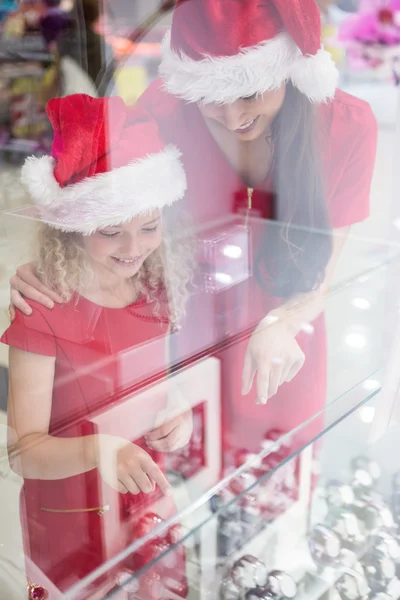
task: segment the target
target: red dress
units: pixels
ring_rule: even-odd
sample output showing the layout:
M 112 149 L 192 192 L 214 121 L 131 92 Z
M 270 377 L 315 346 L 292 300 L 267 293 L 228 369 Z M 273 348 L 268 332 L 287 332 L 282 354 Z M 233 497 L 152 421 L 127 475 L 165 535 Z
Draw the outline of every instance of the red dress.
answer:
M 145 379 L 165 375 L 165 339 L 168 327 L 167 318 L 155 317 L 153 303 L 142 300 L 122 309 L 104 308 L 80 297 L 77 302 L 72 301 L 49 310 L 32 301 L 33 314 L 27 318 L 18 312 L 15 320 L 1 338 L 2 343 L 36 354 L 56 357 L 54 385 L 49 433 L 54 436 L 73 437 L 96 433 L 90 416 L 110 405 Z M 149 510 L 160 493 L 157 489 L 152 495 L 123 495 L 103 483 L 97 470 L 92 470 L 84 474 L 54 481 L 24 480 L 21 497 L 21 515 L 25 553 L 60 590 L 65 591 L 106 561 L 104 532 L 108 523 L 120 522 L 120 529 L 113 532 L 116 552 L 124 548 L 135 539 L 135 516 Z M 136 439 L 134 433 L 141 414 L 132 414 L 132 441 L 144 447 L 159 465 L 163 465 L 162 455 L 147 449 L 142 439 Z M 151 341 L 151 356 L 138 361 L 140 347 L 145 351 Z M 154 418 L 164 405 L 162 398 L 157 406 L 146 407 L 146 411 L 153 411 Z M 108 432 L 118 434 L 118 423 L 113 423 Z
M 271 429 L 290 430 L 320 410 L 326 404 L 326 342 L 324 319 L 323 314 L 313 322 L 314 335 L 300 333 L 297 339 L 306 356 L 305 365 L 292 382 L 283 384 L 274 398 L 270 399 L 266 407 L 255 404 L 256 396 L 255 384 L 249 396 L 241 396 L 241 376 L 248 339 L 236 344 L 218 354 L 222 367 L 222 396 L 224 449 L 234 446 L 254 451 L 259 450 L 261 438 Z M 149 112 L 158 123 L 164 139 L 177 145 L 181 149 L 188 182 L 185 207 L 198 225 L 225 217 L 247 207 L 247 187 L 219 148 L 209 131 L 196 104 L 188 103 L 165 92 L 161 80 L 156 80 L 144 93 L 138 101 L 141 107 Z M 341 228 L 366 219 L 369 214 L 369 197 L 376 152 L 377 130 L 376 122 L 368 103 L 337 90 L 335 99 L 320 106 L 321 139 L 326 196 L 333 228 Z M 253 277 L 247 282 L 227 291 L 217 302 L 226 309 L 227 332 L 254 325 L 281 301 L 263 292 Z M 253 192 L 253 206 L 266 219 L 273 219 L 273 199 L 268 180 Z M 210 316 L 202 316 L 201 311 L 191 319 L 204 328 Z M 253 235 L 253 256 L 257 251 L 257 235 Z M 308 440 L 315 429 L 308 428 L 303 434 Z

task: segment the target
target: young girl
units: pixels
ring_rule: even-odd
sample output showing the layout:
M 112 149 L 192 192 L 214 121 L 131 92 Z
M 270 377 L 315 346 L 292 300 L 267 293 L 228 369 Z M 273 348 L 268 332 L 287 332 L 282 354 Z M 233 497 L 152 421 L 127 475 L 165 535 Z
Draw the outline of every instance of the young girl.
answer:
M 127 122 L 127 111 L 121 99 L 94 99 L 83 94 L 50 101 L 47 111 L 54 130 L 52 156 L 27 159 L 21 175 L 36 206 L 27 210 L 37 212 L 42 220 L 37 267 L 41 280 L 58 292 L 64 301 L 53 312 L 34 302 L 30 302 L 30 317 L 19 314 L 0 340 L 10 346 L 9 359 L 10 386 L 8 414 L 10 432 L 10 458 L 13 468 L 25 479 L 20 500 L 25 554 L 62 593 L 105 561 L 105 543 L 116 552 L 134 540 L 129 518 L 152 504 L 161 494 L 170 496 L 170 486 L 164 474 L 161 452 L 170 451 L 187 443 L 191 432 L 190 415 L 181 415 L 156 428 L 156 418 L 164 407 L 164 396 L 128 415 L 133 436 L 119 435 L 121 423 L 111 423 L 107 434 L 97 433 L 90 418 L 148 378 L 165 375 L 165 340 L 169 327 L 181 310 L 188 270 L 180 249 L 169 245 L 163 235 L 169 206 L 185 194 L 185 177 L 176 148 L 162 144 L 155 125 L 139 112 Z M 130 350 L 143 347 L 152 341 L 151 360 L 145 365 L 129 355 Z M 31 579 L 29 587 L 31 598 L 49 597 L 39 581 Z M 137 431 L 148 435 L 137 440 Z M 102 532 L 109 531 L 106 541 Z

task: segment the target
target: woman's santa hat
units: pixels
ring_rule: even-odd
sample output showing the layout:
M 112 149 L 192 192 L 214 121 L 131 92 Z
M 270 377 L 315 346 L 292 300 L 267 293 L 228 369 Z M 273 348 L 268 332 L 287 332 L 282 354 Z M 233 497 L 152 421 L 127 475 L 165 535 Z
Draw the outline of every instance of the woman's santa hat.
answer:
M 333 97 L 338 81 L 338 73 L 330 54 L 321 47 L 321 28 L 320 13 L 315 0 L 178 0 L 173 15 L 172 28 L 163 41 L 163 55 L 160 71 L 168 92 L 181 97 L 190 102 L 231 103 L 241 98 L 279 88 L 282 83 L 289 81 L 313 102 L 321 102 Z
M 47 112 L 54 131 L 54 137 L 51 156 L 29 157 L 22 168 L 21 177 L 42 220 L 59 229 L 90 234 L 100 228 L 119 224 L 172 204 L 183 197 L 186 189 L 186 179 L 180 159 L 180 152 L 173 145 L 165 146 L 159 136 L 157 125 L 144 112 L 128 110 L 121 98 L 116 97 L 95 99 L 82 93 L 52 100 L 47 104 Z

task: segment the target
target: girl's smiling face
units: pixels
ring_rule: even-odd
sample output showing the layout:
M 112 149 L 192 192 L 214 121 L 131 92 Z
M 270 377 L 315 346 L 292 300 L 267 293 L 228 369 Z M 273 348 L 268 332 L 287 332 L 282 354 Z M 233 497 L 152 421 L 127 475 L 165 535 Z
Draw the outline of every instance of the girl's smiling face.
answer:
M 238 141 L 253 141 L 257 139 L 267 132 L 281 108 L 285 98 L 285 85 L 282 85 L 279 89 L 266 92 L 262 94 L 250 96 L 247 98 L 242 98 L 232 103 L 226 104 L 211 104 L 199 103 L 199 109 L 211 128 L 219 128 L 230 133 L 235 136 Z
M 83 245 L 89 260 L 96 274 L 109 276 L 112 274 L 122 279 L 128 279 L 136 275 L 145 261 L 160 245 L 162 241 L 162 224 L 161 211 L 157 210 L 144 217 L 136 217 L 126 223 L 116 226 L 109 226 L 98 230 L 90 236 L 83 236 Z

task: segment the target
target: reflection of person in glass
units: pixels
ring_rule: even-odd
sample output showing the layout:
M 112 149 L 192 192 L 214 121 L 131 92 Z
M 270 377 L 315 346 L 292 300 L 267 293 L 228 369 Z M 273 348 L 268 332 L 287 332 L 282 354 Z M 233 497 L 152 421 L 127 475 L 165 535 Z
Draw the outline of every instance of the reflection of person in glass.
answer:
M 170 496 L 170 486 L 163 472 L 162 453 L 186 445 L 191 431 L 190 415 L 183 414 L 161 425 L 155 420 L 165 408 L 164 396 L 139 414 L 127 415 L 132 420 L 132 433 L 144 428 L 143 421 L 154 425 L 144 431 L 152 441 L 134 438 L 135 444 L 118 435 L 118 423 L 113 424 L 112 435 L 97 433 L 89 421 L 95 411 L 111 405 L 126 386 L 119 373 L 118 354 L 157 339 L 162 342 L 151 351 L 154 364 L 146 365 L 152 376 L 157 369 L 166 374 L 165 341 L 169 326 L 181 309 L 176 298 L 183 298 L 185 265 L 173 255 L 175 250 L 182 255 L 182 248 L 169 248 L 168 277 L 165 262 L 167 240 L 165 233 L 168 207 L 184 195 L 186 183 L 177 148 L 161 143 L 156 125 L 138 111 L 127 127 L 127 111 L 121 98 L 95 99 L 82 94 L 50 101 L 47 111 L 55 133 L 51 157 L 28 158 L 21 175 L 44 223 L 40 224 L 38 271 L 42 280 L 56 289 L 65 301 L 51 311 L 32 300 L 28 318 L 20 313 L 0 340 L 9 345 L 10 392 L 9 397 L 10 459 L 13 466 L 24 478 L 21 513 L 26 554 L 62 592 L 104 562 L 102 531 L 108 518 L 110 523 L 121 522 L 121 514 L 132 515 L 149 506 L 161 495 Z M 141 379 L 142 373 L 134 358 L 129 368 L 130 380 Z M 114 531 L 116 551 L 124 546 L 124 530 Z M 132 534 L 125 531 L 125 546 L 132 541 Z
M 265 228 L 264 236 L 253 231 L 254 275 L 247 291 L 248 304 L 241 297 L 240 310 L 245 325 L 254 327 L 249 343 L 243 341 L 219 354 L 222 366 L 222 393 L 225 412 L 234 421 L 224 429 L 237 444 L 256 449 L 261 436 L 268 427 L 291 428 L 320 409 L 325 403 L 326 379 L 325 328 L 321 314 L 326 291 L 349 227 L 369 215 L 369 195 L 376 150 L 376 122 L 368 104 L 337 89 L 337 72 L 330 55 L 321 48 L 320 13 L 314 0 L 257 0 L 246 2 L 223 0 L 178 0 L 174 11 L 171 31 L 164 41 L 160 80 L 153 82 L 139 100 L 139 105 L 156 119 L 164 137 L 180 146 L 188 179 L 187 201 L 192 216 L 199 225 L 250 209 L 250 215 L 285 223 L 282 229 Z M 20 293 L 40 300 L 57 299 L 50 290 L 41 288 L 30 266 L 24 266 L 12 280 L 11 302 L 22 310 L 27 309 Z M 237 290 L 225 292 L 227 307 Z M 267 410 L 262 405 L 275 395 Z M 325 231 L 326 235 L 313 234 L 316 230 Z

